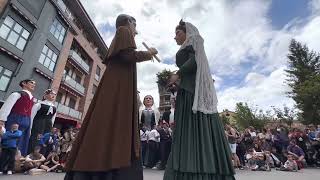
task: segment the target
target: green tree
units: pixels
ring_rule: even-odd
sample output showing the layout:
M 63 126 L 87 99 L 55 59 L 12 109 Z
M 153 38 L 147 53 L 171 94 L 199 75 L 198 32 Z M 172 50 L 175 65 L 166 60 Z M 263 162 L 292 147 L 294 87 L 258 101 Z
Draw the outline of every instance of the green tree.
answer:
M 222 121 L 224 125 L 229 124 L 230 124 L 228 117 L 226 115 L 222 114 L 221 117 L 221 121 Z
M 288 60 L 288 68 L 286 71 L 288 75 L 287 84 L 291 87 L 291 91 L 288 93 L 293 99 L 296 103 L 299 110 L 301 110 L 301 115 L 303 119 L 303 123 L 307 124 L 311 123 L 316 124 L 320 123 L 320 77 L 319 73 L 320 61 L 320 55 L 314 51 L 310 51 L 307 46 L 300 43 L 292 39 L 289 49 Z
M 268 119 L 266 115 L 265 116 L 262 110 L 260 110 L 257 114 L 257 110 L 253 110 L 245 103 L 240 102 L 236 104 L 236 109 L 235 114 L 236 112 L 235 118 L 237 122 L 237 124 L 240 129 L 244 129 L 250 126 L 252 126 L 258 129 L 259 129 L 263 128 L 267 120 Z
M 169 70 L 165 69 L 162 71 L 157 73 L 157 84 L 160 86 L 165 87 L 168 83 L 170 78 L 173 73 Z
M 281 123 L 285 123 L 291 127 L 295 119 L 299 119 L 298 118 L 297 114 L 293 108 L 290 108 L 284 105 L 283 108 L 284 109 L 276 108 L 273 109 L 277 117 L 280 121 Z

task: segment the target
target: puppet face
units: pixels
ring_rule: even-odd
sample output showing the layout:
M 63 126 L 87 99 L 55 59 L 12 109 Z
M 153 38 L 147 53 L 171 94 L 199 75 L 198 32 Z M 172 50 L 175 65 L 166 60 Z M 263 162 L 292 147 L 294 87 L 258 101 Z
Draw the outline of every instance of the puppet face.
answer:
M 50 101 L 55 101 L 56 97 L 56 92 L 52 91 L 48 92 L 50 93 L 45 94 L 44 99 Z
M 22 83 L 23 87 L 23 89 L 25 89 L 31 92 L 33 92 L 35 88 L 36 84 L 36 82 L 34 81 L 27 81 L 29 82 L 24 82 Z
M 136 28 L 136 21 L 133 19 L 129 19 L 128 23 L 129 21 L 129 27 L 135 37 L 137 34 L 138 34 Z
M 154 102 L 153 101 L 153 97 L 150 95 L 148 95 L 144 97 L 144 103 L 143 101 L 144 105 L 148 108 L 151 108 L 153 106 Z
M 176 35 L 174 39 L 175 39 L 178 45 L 182 45 L 186 39 L 186 34 L 183 30 L 177 29 L 175 33 L 176 33 Z

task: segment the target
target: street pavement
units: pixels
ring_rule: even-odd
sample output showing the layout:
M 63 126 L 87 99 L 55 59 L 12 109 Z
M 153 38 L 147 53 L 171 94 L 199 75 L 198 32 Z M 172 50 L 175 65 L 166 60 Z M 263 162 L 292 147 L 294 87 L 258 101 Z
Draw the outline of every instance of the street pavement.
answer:
M 320 178 L 320 169 L 305 169 L 298 172 L 282 172 L 273 170 L 270 172 L 254 172 L 246 170 L 240 171 L 236 171 L 236 180 L 315 180 Z M 44 175 L 35 176 L 25 175 L 16 175 L 8 176 L 6 175 L 0 176 L 0 180 L 63 180 L 64 174 L 48 173 L 50 174 Z M 145 180 L 162 180 L 163 175 L 163 171 L 151 170 L 145 170 L 144 172 Z

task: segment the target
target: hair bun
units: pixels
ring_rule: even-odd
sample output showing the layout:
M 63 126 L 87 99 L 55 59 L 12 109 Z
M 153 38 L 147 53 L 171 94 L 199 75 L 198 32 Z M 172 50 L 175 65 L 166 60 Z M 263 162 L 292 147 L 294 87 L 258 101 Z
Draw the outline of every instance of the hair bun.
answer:
M 185 26 L 185 23 L 182 18 L 179 23 L 180 26 Z

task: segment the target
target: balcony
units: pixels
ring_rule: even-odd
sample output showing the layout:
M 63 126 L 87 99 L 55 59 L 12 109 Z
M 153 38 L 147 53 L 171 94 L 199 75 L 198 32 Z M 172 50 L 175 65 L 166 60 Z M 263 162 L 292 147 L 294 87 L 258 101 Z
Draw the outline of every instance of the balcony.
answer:
M 83 69 L 85 73 L 89 74 L 90 67 L 75 51 L 71 50 L 70 51 L 69 57 L 81 68 L 82 68 L 82 71 Z
M 63 1 L 64 0 L 57 0 L 57 4 L 61 10 L 61 11 L 65 13 L 66 17 L 72 21 L 73 19 L 74 21 L 74 16 L 72 14 Z
M 55 104 L 57 108 L 57 112 L 61 113 L 62 114 L 67 115 L 71 117 L 79 120 L 79 121 L 83 120 L 81 119 L 82 117 L 82 113 L 71 108 L 67 106 L 63 105 L 59 103 L 55 103 Z
M 170 101 L 166 101 L 164 102 L 160 102 L 160 107 L 171 107 L 171 102 Z
M 68 75 L 64 75 L 63 79 L 62 79 L 65 85 L 66 85 L 71 88 L 77 92 L 81 95 L 84 96 L 85 94 L 85 87 L 77 82 L 69 76 Z

